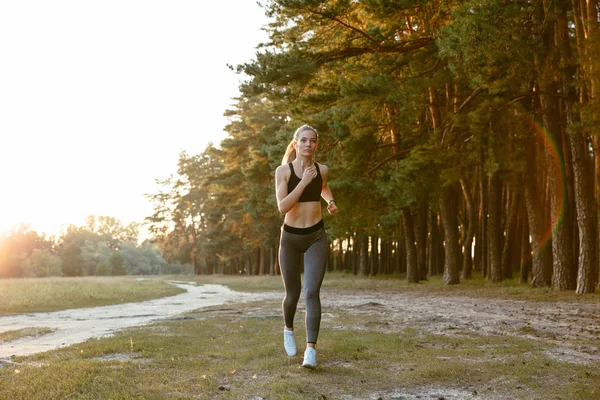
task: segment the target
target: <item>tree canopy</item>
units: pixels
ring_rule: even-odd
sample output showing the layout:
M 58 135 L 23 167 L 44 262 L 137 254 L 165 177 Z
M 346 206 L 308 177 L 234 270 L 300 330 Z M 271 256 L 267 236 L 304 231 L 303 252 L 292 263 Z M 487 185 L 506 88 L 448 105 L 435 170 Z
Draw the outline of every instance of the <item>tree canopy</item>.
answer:
M 324 217 L 331 242 L 330 268 L 366 274 L 402 272 L 415 283 L 431 274 L 443 273 L 446 284 L 456 284 L 477 270 L 494 282 L 509 278 L 518 270 L 522 281 L 585 293 L 593 291 L 598 281 L 600 187 L 598 66 L 599 60 L 598 1 L 515 1 L 363 0 L 359 1 L 271 0 L 263 4 L 269 18 L 269 41 L 260 46 L 254 59 L 236 68 L 247 77 L 232 108 L 224 113 L 231 119 L 225 129 L 229 137 L 196 156 L 180 155 L 178 177 L 166 182 L 162 193 L 150 195 L 157 211 L 149 218 L 157 242 L 170 259 L 194 262 L 196 272 L 276 273 L 276 249 L 282 217 L 277 214 L 273 187 L 274 172 L 295 129 L 306 122 L 319 131 L 318 161 L 330 167 L 330 185 L 341 209 L 337 218 Z

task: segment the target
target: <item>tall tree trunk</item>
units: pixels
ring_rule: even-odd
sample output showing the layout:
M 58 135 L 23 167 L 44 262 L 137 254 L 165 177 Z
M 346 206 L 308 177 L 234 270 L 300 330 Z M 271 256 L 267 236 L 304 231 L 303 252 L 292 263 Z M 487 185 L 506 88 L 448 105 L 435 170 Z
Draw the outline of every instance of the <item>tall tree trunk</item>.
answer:
M 379 236 L 376 234 L 374 234 L 371 239 L 371 249 L 372 253 L 371 268 L 370 275 L 373 276 L 377 276 L 379 273 L 379 259 L 380 255 L 379 244 Z
M 338 261 L 336 265 L 337 266 L 336 271 L 343 271 L 344 269 L 344 252 L 343 241 L 342 239 L 338 239 L 337 244 L 338 242 Z
M 385 258 L 385 262 L 383 267 L 385 272 L 385 274 L 391 274 L 392 270 L 391 266 L 392 264 L 392 242 L 391 238 L 387 238 L 385 241 L 385 249 L 386 249 L 385 253 L 386 257 Z
M 381 238 L 380 249 L 379 271 L 378 273 L 381 275 L 386 274 L 387 260 L 387 240 L 383 237 Z
M 358 274 L 354 262 L 355 258 L 355 254 L 354 256 L 356 245 L 355 240 L 355 236 L 353 233 L 352 235 L 348 237 L 348 246 L 346 250 L 346 256 L 345 254 L 346 262 L 346 269 L 354 275 Z
M 540 103 L 544 128 L 551 138 L 553 145 L 546 147 L 546 151 L 551 207 L 551 219 L 553 228 L 552 245 L 553 267 L 553 287 L 559 290 L 574 289 L 570 282 L 570 277 L 572 265 L 572 236 L 568 225 L 563 219 L 566 215 L 565 209 L 569 206 L 568 201 L 560 117 L 561 113 L 559 101 L 559 87 L 554 69 L 559 60 L 556 45 L 556 23 L 545 22 L 544 42 L 547 50 L 544 59 L 538 54 L 534 57 L 537 70 L 539 74 Z M 549 0 L 544 0 L 543 4 L 545 16 L 557 15 L 558 10 L 556 4 Z
M 471 278 L 473 258 L 472 252 L 473 240 L 476 230 L 476 216 L 474 207 L 472 197 L 467 188 L 464 180 L 460 180 L 460 184 L 466 207 L 466 221 L 467 225 L 463 247 L 463 258 L 461 278 L 466 280 Z
M 489 200 L 487 182 L 488 180 L 483 167 L 485 160 L 483 149 L 480 152 L 480 164 L 481 164 L 479 189 L 480 197 L 479 232 L 480 230 L 480 239 L 476 245 L 478 246 L 480 256 L 478 259 L 482 276 L 487 277 L 489 270 L 488 257 L 489 251 L 488 220 Z
M 522 248 L 524 244 L 523 240 L 525 240 L 523 230 L 526 229 L 526 218 L 523 216 L 525 215 L 523 198 L 522 191 L 519 192 L 520 198 L 519 205 L 517 213 L 516 234 L 515 239 L 515 244 L 512 250 L 512 266 L 514 266 L 510 269 L 514 272 L 516 268 L 522 265 Z
M 406 250 L 407 262 L 407 281 L 410 283 L 419 283 L 419 274 L 417 260 L 417 250 L 415 244 L 414 226 L 412 214 L 408 207 L 402 208 Z
M 528 279 L 528 275 L 531 268 L 532 261 L 532 257 L 531 246 L 529 240 L 529 231 L 528 220 L 524 218 L 523 221 L 521 243 L 520 271 L 519 282 L 523 284 L 527 283 Z
M 581 126 L 581 118 L 573 106 L 579 101 L 584 102 L 588 99 L 584 89 L 578 97 L 573 80 L 578 75 L 583 82 L 581 71 L 577 75 L 577 68 L 571 54 L 571 44 L 565 6 L 557 21 L 557 42 L 560 47 L 561 63 L 562 90 L 564 97 L 566 119 L 571 131 L 567 136 L 570 145 L 569 149 L 572 156 L 572 168 L 574 179 L 574 201 L 576 209 L 578 235 L 578 271 L 576 279 L 576 292 L 580 294 L 593 292 L 595 287 L 596 269 L 598 258 L 596 253 L 597 243 L 597 229 L 594 208 L 594 188 L 589 184 L 590 168 L 588 157 L 588 146 L 586 142 L 585 133 Z M 586 52 L 583 39 L 583 26 L 581 17 L 582 5 L 575 2 L 574 7 L 574 16 L 577 38 L 578 49 L 582 60 L 586 59 Z M 596 27 L 598 22 L 596 8 L 593 14 Z
M 430 214 L 430 229 L 429 252 L 429 259 L 428 264 L 429 275 L 432 276 L 437 275 L 443 272 L 443 252 L 444 252 L 440 229 L 438 220 L 439 214 L 432 211 Z
M 536 160 L 532 157 L 528 157 L 527 162 L 528 167 L 525 179 L 525 200 L 527 212 L 529 231 L 531 237 L 532 257 L 532 277 L 530 285 L 534 287 L 548 286 L 550 282 L 546 279 L 545 272 L 548 268 L 544 264 L 546 259 L 543 255 L 544 237 L 543 239 L 545 227 L 543 208 L 541 205 L 543 203 L 537 183 L 537 178 L 535 174 L 535 166 Z M 535 147 L 531 146 L 532 150 Z
M 503 277 L 501 261 L 501 241 L 500 236 L 502 232 L 500 217 L 501 210 L 500 203 L 500 184 L 501 186 L 497 171 L 489 179 L 489 200 L 488 207 L 489 221 L 488 230 L 490 258 L 490 269 L 488 277 L 493 282 L 500 282 Z
M 423 280 L 427 279 L 427 226 L 428 204 L 427 199 L 419 201 L 418 206 L 415 227 L 415 235 L 417 254 L 417 261 L 419 277 L 419 280 Z
M 443 187 L 439 202 L 441 218 L 444 230 L 444 281 L 446 285 L 457 284 L 460 282 L 459 276 L 458 255 L 459 251 L 458 230 L 457 210 L 455 196 L 456 198 L 455 190 L 451 187 Z
M 367 276 L 369 273 L 369 256 L 368 252 L 369 242 L 369 238 L 365 231 L 360 231 L 359 235 L 360 249 L 360 276 Z
M 573 155 L 576 193 L 575 200 L 577 211 L 577 224 L 579 232 L 579 242 L 578 271 L 576 291 L 579 294 L 594 292 L 596 273 L 595 267 L 597 262 L 596 253 L 596 241 L 595 222 L 593 216 L 593 190 L 588 179 L 589 174 L 586 151 L 586 144 L 582 132 L 573 132 L 569 137 Z
M 513 255 L 518 242 L 519 237 L 517 227 L 521 196 L 519 192 L 513 191 L 508 209 L 509 209 L 509 213 L 506 226 L 506 234 L 502 252 L 501 265 L 501 269 L 503 272 L 503 279 L 512 279 L 512 264 L 514 259 Z
M 406 250 L 404 232 L 404 226 L 401 220 L 397 225 L 397 267 L 396 272 L 403 273 L 407 271 L 406 256 Z
M 267 263 L 266 250 L 263 244 L 259 248 L 259 257 L 260 255 L 259 268 L 258 275 L 265 275 L 266 273 L 267 267 Z
M 275 275 L 276 267 L 275 247 L 273 246 L 269 246 L 269 275 Z
M 593 110 L 600 110 L 600 67 L 597 56 L 600 49 L 600 23 L 597 18 L 598 0 L 588 0 L 581 5 L 584 23 L 584 28 L 587 34 L 584 42 L 585 54 L 585 69 L 589 84 L 589 103 L 588 107 Z M 596 219 L 596 224 L 595 228 L 597 236 L 596 243 L 596 249 L 600 249 L 600 133 L 597 125 L 591 133 L 594 156 L 594 208 Z M 599 259 L 597 259 L 595 267 L 598 273 L 600 273 L 600 268 L 598 268 Z M 596 280 L 600 286 L 600 275 L 596 275 Z
M 348 271 L 354 275 L 358 275 L 358 268 L 356 264 L 356 254 L 358 251 L 357 235 L 354 232 L 349 239 L 349 246 L 346 253 L 347 259 L 347 267 Z
M 194 256 L 192 256 L 192 263 L 194 267 L 194 274 L 197 275 L 201 275 L 201 264 L 199 260 Z
M 533 128 L 527 136 L 526 145 L 526 153 L 530 156 L 526 157 L 526 172 L 524 181 L 525 193 L 525 198 L 532 249 L 532 277 L 530 285 L 534 287 L 551 286 L 552 259 L 551 252 L 551 238 L 544 235 L 551 230 L 550 211 L 546 204 L 548 197 L 546 193 L 548 168 L 546 167 L 545 150 L 545 137 L 541 136 L 541 140 L 536 140 L 538 129 L 535 123 L 531 123 Z M 537 113 L 537 109 L 541 108 L 539 97 L 534 97 L 534 110 L 530 110 L 531 118 Z M 539 87 L 533 86 L 534 92 L 540 92 Z M 541 64 L 537 60 L 540 56 L 534 55 L 537 64 Z M 538 14 L 537 19 L 544 20 Z

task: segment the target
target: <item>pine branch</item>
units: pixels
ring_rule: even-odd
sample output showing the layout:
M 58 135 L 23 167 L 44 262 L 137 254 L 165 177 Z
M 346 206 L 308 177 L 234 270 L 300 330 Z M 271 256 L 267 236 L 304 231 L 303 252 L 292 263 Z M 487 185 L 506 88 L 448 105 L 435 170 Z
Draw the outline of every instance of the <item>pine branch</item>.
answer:
M 365 38 L 376 46 L 380 48 L 380 43 L 363 31 L 353 26 L 342 21 L 338 18 L 325 14 L 325 13 L 314 10 L 304 8 L 300 11 L 305 11 L 309 13 L 315 14 L 327 19 L 334 21 L 347 28 L 357 33 Z
M 417 79 L 426 75 L 432 72 L 437 68 L 440 63 L 440 62 L 439 58 L 431 68 L 424 71 L 418 74 L 404 79 L 402 82 L 406 82 L 413 79 Z
M 473 100 L 480 92 L 484 90 L 484 88 L 485 87 L 481 86 L 471 93 L 468 98 L 464 101 L 455 113 L 454 112 L 455 115 L 461 112 L 461 110 Z
M 315 54 L 315 61 L 317 65 L 321 65 L 330 62 L 347 59 L 365 54 L 383 53 L 400 54 L 406 53 L 410 51 L 419 49 L 425 47 L 433 41 L 433 37 L 425 37 L 418 39 L 404 42 L 390 46 L 381 46 L 376 49 L 372 48 L 362 47 L 349 48 L 339 51 L 335 51 Z
M 394 154 L 381 161 L 374 166 L 368 170 L 366 175 L 370 175 L 380 168 L 385 165 L 391 161 L 402 158 L 404 156 L 409 153 L 410 153 L 411 149 L 407 149 L 405 150 Z
M 340 140 L 336 140 L 322 151 L 320 152 L 324 154 L 330 151 L 340 143 Z

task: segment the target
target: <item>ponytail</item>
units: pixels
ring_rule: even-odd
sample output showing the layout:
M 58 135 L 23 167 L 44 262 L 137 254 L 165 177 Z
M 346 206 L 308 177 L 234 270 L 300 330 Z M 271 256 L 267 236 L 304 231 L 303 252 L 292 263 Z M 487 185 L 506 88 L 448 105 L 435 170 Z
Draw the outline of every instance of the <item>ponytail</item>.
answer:
M 302 131 L 308 130 L 314 132 L 318 141 L 318 133 L 315 129 L 308 125 L 302 125 L 296 130 L 294 134 L 293 139 L 288 145 L 282 160 L 282 166 L 296 159 L 296 151 L 293 145 L 297 140 L 299 135 Z
M 293 143 L 295 142 L 295 138 L 288 145 L 282 160 L 282 165 L 288 164 L 289 162 L 293 161 L 296 157 L 296 151 L 294 148 Z

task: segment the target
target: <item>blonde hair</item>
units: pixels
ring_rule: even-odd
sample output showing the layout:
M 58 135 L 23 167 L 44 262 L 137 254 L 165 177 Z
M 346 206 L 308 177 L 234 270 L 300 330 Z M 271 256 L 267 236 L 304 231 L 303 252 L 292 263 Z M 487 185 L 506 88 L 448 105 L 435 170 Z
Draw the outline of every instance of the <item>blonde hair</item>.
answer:
M 298 139 L 301 132 L 307 131 L 311 131 L 315 133 L 318 142 L 318 132 L 314 128 L 306 124 L 299 127 L 294 133 L 292 141 L 288 145 L 283 157 L 282 162 L 282 166 L 296 159 L 296 151 L 293 146 L 293 143 L 297 142 Z

